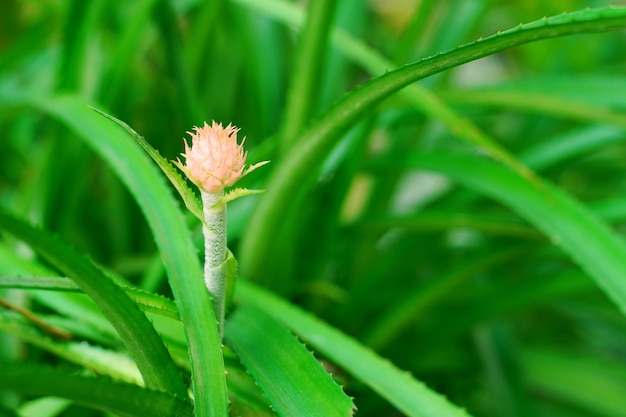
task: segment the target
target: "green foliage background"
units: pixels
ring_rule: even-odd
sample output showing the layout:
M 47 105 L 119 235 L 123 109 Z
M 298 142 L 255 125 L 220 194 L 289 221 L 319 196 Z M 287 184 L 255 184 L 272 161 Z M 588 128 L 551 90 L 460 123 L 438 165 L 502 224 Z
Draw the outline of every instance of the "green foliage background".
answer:
M 143 290 L 176 298 L 183 321 L 197 323 L 194 307 L 207 302 L 202 296 L 182 308 L 183 296 L 194 289 L 183 281 L 196 273 L 196 264 L 182 261 L 182 255 L 200 259 L 201 228 L 191 214 L 164 224 L 184 227 L 155 233 L 155 222 L 168 206 L 149 185 L 154 175 L 132 148 L 123 148 L 124 135 L 86 106 L 94 106 L 129 124 L 169 161 L 180 155 L 185 132 L 207 120 L 236 124 L 245 138 L 251 164 L 268 158 L 273 161 L 242 181 L 244 186 L 268 189 L 265 195 L 247 197 L 229 204 L 229 246 L 240 262 L 242 283 L 227 332 L 224 364 L 211 362 L 216 375 L 227 366 L 232 415 L 272 415 L 266 403 L 280 403 L 280 374 L 254 368 L 265 356 L 278 357 L 302 350 L 281 351 L 279 343 L 254 347 L 265 335 L 250 322 L 266 323 L 269 330 L 281 321 L 311 348 L 365 416 L 438 415 L 418 399 L 406 406 L 398 398 L 410 398 L 419 380 L 474 416 L 626 416 L 626 253 L 623 234 L 626 223 L 626 31 L 603 31 L 602 22 L 624 29 L 624 22 L 609 12 L 582 12 L 564 25 L 586 33 L 510 47 L 505 40 L 532 30 L 526 27 L 454 52 L 466 63 L 472 50 L 489 56 L 450 69 L 436 57 L 429 76 L 415 85 L 422 64 L 395 69 L 519 25 L 563 12 L 610 5 L 603 1 L 406 1 L 319 0 L 308 5 L 278 1 L 249 0 L 35 1 L 6 0 L 0 3 L 0 202 L 2 209 L 54 234 L 105 269 L 105 275 Z M 149 368 L 154 352 L 137 359 L 113 316 L 136 313 L 132 304 L 99 311 L 81 295 L 37 290 L 44 283 L 24 284 L 27 277 L 77 276 L 100 281 L 98 272 L 60 264 L 58 259 L 77 259 L 50 242 L 50 255 L 3 232 L 0 247 L 1 298 L 25 307 L 53 325 L 118 355 L 109 363 L 91 349 L 71 351 L 66 344 L 47 341 L 35 327 L 10 310 L 0 310 L 0 360 L 20 383 L 41 375 L 32 362 L 52 367 L 50 380 L 71 386 L 83 384 L 60 372 L 86 368 L 131 383 L 125 354 Z M 188 363 L 187 343 L 174 306 L 149 297 L 157 316 L 149 316 L 187 382 L 198 365 Z M 49 399 L 42 405 L 7 391 L 0 399 L 0 415 L 101 415 L 80 406 Z M 378 362 L 383 357 L 415 377 L 404 380 Z M 152 406 L 163 398 L 118 388 Z M 181 393 L 181 380 L 153 389 Z M 281 326 L 271 333 L 290 346 Z M 506 44 L 491 54 L 486 48 L 501 39 Z M 290 301 L 290 305 L 257 288 L 262 287 Z M 2 230 L 13 233 L 10 220 L 2 220 Z M 138 293 L 129 296 L 148 312 Z M 266 392 L 262 397 L 246 368 Z M 48 237 L 32 237 L 44 248 Z M 385 378 L 397 384 L 380 387 Z

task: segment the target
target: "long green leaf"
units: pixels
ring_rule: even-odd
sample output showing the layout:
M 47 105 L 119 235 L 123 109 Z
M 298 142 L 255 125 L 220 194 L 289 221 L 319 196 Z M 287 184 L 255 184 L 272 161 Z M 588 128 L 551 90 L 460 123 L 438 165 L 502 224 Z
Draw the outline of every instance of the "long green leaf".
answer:
M 200 202 L 181 175 L 179 171 L 176 170 L 172 164 L 168 161 L 139 134 L 126 123 L 105 112 L 94 107 L 89 107 L 104 117 L 113 121 L 125 129 L 141 146 L 155 162 L 173 185 L 183 200 L 188 210 L 198 218 L 202 222 L 205 220 Z
M 284 149 L 286 149 L 296 141 L 298 134 L 309 119 L 317 97 L 315 93 L 319 88 L 319 79 L 326 47 L 337 2 L 333 0 L 317 0 L 309 3 L 306 24 L 300 35 L 300 39 L 292 73 L 291 85 L 287 95 L 281 135 Z
M 29 276 L 25 277 L 5 276 L 0 276 L 0 288 L 9 288 L 32 289 L 59 291 L 80 292 L 81 288 L 70 279 L 62 277 L 39 277 Z M 163 316 L 175 319 L 179 319 L 178 310 L 174 302 L 167 298 L 160 295 L 148 292 L 135 287 L 121 286 L 130 298 L 145 311 L 149 311 Z
M 405 168 L 430 170 L 441 173 L 462 184 L 487 195 L 507 205 L 543 232 L 555 245 L 559 247 L 588 274 L 618 307 L 626 314 L 626 281 L 624 277 L 626 270 L 626 244 L 599 219 L 588 211 L 582 204 L 550 184 L 542 183 L 538 188 L 508 169 L 487 160 L 459 155 L 422 155 L 416 154 L 407 159 Z
M 267 187 L 268 191 L 260 203 L 241 244 L 240 259 L 242 274 L 253 280 L 269 283 L 272 274 L 266 274 L 265 267 L 271 257 L 272 245 L 268 245 L 285 215 L 285 210 L 298 193 L 306 190 L 306 184 L 313 178 L 311 174 L 329 152 L 336 139 L 382 100 L 413 82 L 461 64 L 475 60 L 515 46 L 543 39 L 574 34 L 613 30 L 626 27 L 626 8 L 604 8 L 574 12 L 543 19 L 508 30 L 489 37 L 388 73 L 373 80 L 346 96 L 307 130 L 303 134 L 298 143 L 276 168 Z
M 581 155 L 587 154 L 610 144 L 626 140 L 626 136 L 624 130 L 617 127 L 605 125 L 591 125 L 583 128 L 559 134 L 553 137 L 548 138 L 525 150 L 519 154 L 519 159 L 530 167 L 535 170 L 541 170 L 554 165 L 566 159 Z
M 226 323 L 226 340 L 237 354 L 244 365 L 264 392 L 277 414 L 284 417 L 297 416 L 341 417 L 352 416 L 354 406 L 351 399 L 347 396 L 313 356 L 282 324 L 258 309 L 251 307 L 238 308 Z
M 571 98 L 566 95 L 560 95 L 553 93 L 506 89 L 500 90 L 485 89 L 485 90 L 478 89 L 474 91 L 459 91 L 443 95 L 453 104 L 475 108 L 486 107 L 495 107 L 513 109 L 539 114 L 557 116 L 568 118 L 578 121 L 592 121 L 614 125 L 626 129 L 626 120 L 621 112 L 600 106 L 596 103 L 590 103 L 581 99 Z M 606 94 L 620 94 L 613 91 Z
M 246 281 L 241 281 L 235 296 L 236 303 L 245 306 L 254 306 L 275 319 L 282 322 L 307 343 L 371 388 L 405 414 L 412 417 L 469 417 L 468 413 L 451 403 L 441 396 L 373 352 L 355 340 L 324 323 L 308 313 L 278 297 Z
M 108 163 L 129 189 L 143 211 L 155 237 L 184 325 L 189 349 L 195 401 L 195 412 L 198 417 L 226 416 L 228 412 L 228 403 L 221 344 L 209 296 L 202 279 L 202 271 L 184 217 L 158 169 L 134 140 L 119 126 L 93 112 L 79 99 L 69 96 L 39 100 L 34 103 L 38 108 L 55 117 L 74 131 Z
M 85 330 L 77 334 L 85 335 L 85 331 L 89 334 L 89 338 L 96 340 L 108 346 L 114 346 L 121 348 L 123 344 L 114 328 L 91 299 L 84 294 L 76 294 L 67 292 L 33 291 L 31 295 L 33 300 L 80 326 L 80 330 Z M 13 248 L 5 247 L 10 245 L 0 245 L 0 273 L 12 276 L 41 276 L 45 277 L 54 275 L 58 272 L 38 262 L 20 258 Z M 66 278 L 66 282 L 70 283 L 73 287 L 79 288 L 75 282 Z M 74 328 L 68 330 L 73 332 L 78 329 Z
M 186 387 L 182 380 L 180 373 L 170 356 L 160 337 L 144 314 L 122 289 L 103 273 L 97 266 L 55 237 L 43 231 L 36 229 L 4 212 L 0 211 L 0 229 L 11 233 L 28 244 L 54 265 L 74 280 L 99 307 L 115 328 L 127 347 L 142 375 L 147 387 L 165 391 L 182 397 L 186 395 Z
M 87 377 L 69 374 L 68 372 L 38 365 L 19 363 L 17 364 L 0 364 L 0 388 L 26 394 L 32 394 L 67 398 L 85 406 L 109 412 L 128 417 L 181 417 L 193 415 L 191 406 L 187 403 L 170 395 L 157 391 L 153 391 L 130 384 L 124 384 L 101 378 Z
M 118 380 L 138 385 L 142 385 L 141 375 L 135 365 L 128 356 L 114 351 L 107 350 L 97 346 L 90 345 L 84 341 L 78 342 L 65 342 L 57 341 L 12 317 L 0 312 L 0 330 L 11 334 L 26 342 L 52 353 L 59 357 L 92 371 L 100 375 L 108 376 Z

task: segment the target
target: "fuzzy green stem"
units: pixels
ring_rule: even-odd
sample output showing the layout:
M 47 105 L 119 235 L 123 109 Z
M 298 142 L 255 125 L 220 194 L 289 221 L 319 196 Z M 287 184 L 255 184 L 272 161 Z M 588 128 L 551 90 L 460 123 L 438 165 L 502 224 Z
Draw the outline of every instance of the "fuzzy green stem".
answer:
M 204 276 L 205 284 L 212 298 L 212 303 L 216 319 L 217 318 L 220 337 L 222 337 L 223 333 L 225 310 L 226 286 L 226 270 L 225 265 L 227 258 L 226 221 L 226 204 L 222 199 L 224 194 L 223 190 L 216 193 L 211 193 L 202 191 L 203 210 L 205 222 L 203 229 L 205 244 L 205 255 Z

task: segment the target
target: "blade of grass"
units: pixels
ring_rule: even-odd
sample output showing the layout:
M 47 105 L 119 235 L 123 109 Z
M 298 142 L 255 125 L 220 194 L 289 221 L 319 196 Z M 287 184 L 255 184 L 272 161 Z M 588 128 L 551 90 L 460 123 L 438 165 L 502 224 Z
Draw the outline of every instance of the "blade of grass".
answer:
M 347 95 L 304 132 L 298 143 L 276 168 L 267 187 L 268 191 L 260 203 L 241 244 L 239 260 L 243 275 L 271 286 L 272 271 L 265 271 L 265 266 L 272 258 L 270 242 L 288 207 L 298 193 L 306 191 L 306 185 L 313 179 L 311 174 L 329 152 L 336 139 L 382 100 L 413 82 L 461 64 L 484 57 L 514 46 L 543 39 L 574 34 L 613 30 L 626 27 L 626 8 L 604 8 L 576 12 L 547 18 L 511 29 L 458 48 L 449 52 L 425 59 L 379 77 Z M 520 164 L 515 163 L 522 173 L 530 172 Z
M 135 385 L 118 383 L 101 378 L 87 377 L 75 375 L 54 368 L 22 363 L 15 364 L 0 364 L 0 388 L 27 394 L 53 396 L 71 399 L 77 403 L 89 407 L 128 417 L 143 417 L 147 415 L 157 417 L 181 417 L 193 415 L 191 407 L 188 403 L 167 394 L 138 387 Z
M 258 309 L 251 307 L 241 307 L 236 310 L 227 322 L 226 333 L 226 340 L 233 349 L 264 392 L 270 403 L 279 416 L 295 416 L 344 417 L 353 415 L 354 404 L 314 357 L 282 324 Z
M 240 281 L 235 297 L 235 302 L 242 306 L 253 306 L 282 323 L 292 330 L 304 341 L 367 385 L 405 414 L 412 417 L 469 417 L 468 413 L 451 403 L 441 396 L 373 352 L 355 340 L 324 323 L 308 313 L 280 298 L 246 281 Z
M 177 367 L 172 360 L 163 342 L 146 316 L 124 292 L 93 263 L 53 236 L 43 231 L 36 229 L 4 212 L 0 211 L 0 228 L 24 241 L 55 266 L 72 278 L 99 307 L 114 327 L 124 342 L 141 373 L 147 387 L 164 391 L 184 398 L 187 390 Z
M 23 277 L 21 276 L 0 276 L 0 288 L 34 289 L 77 292 L 81 291 L 81 288 L 71 279 L 62 277 L 32 276 Z
M 209 295 L 204 285 L 199 260 L 183 216 L 160 173 L 149 158 L 121 127 L 98 115 L 87 107 L 83 101 L 74 97 L 68 96 L 34 101 L 35 107 L 53 116 L 73 130 L 107 162 L 129 189 L 143 211 L 154 234 L 184 325 L 189 348 L 195 403 L 195 412 L 198 417 L 215 416 L 224 416 L 228 415 L 227 395 L 221 346 Z
M 333 0 L 318 0 L 308 3 L 306 24 L 301 32 L 291 78 L 291 82 L 287 95 L 281 131 L 282 144 L 283 150 L 287 150 L 297 139 L 298 134 L 309 119 L 317 97 L 316 93 L 319 89 L 319 75 L 322 70 L 326 46 L 332 26 L 333 18 L 337 2 Z

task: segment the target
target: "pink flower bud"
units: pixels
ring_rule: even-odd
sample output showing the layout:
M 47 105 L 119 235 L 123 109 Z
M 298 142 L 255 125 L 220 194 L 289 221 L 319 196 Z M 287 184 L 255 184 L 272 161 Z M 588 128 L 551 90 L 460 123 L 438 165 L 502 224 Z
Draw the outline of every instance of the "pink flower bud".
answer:
M 194 127 L 194 132 L 186 132 L 191 135 L 192 143 L 190 147 L 185 140 L 185 151 L 183 155 L 186 160 L 185 166 L 178 160 L 177 165 L 188 177 L 191 181 L 203 190 L 210 193 L 215 193 L 233 185 L 244 175 L 257 166 L 244 171 L 247 154 L 243 149 L 244 139 L 241 144 L 237 144 L 237 134 L 239 129 L 230 124 L 226 127 L 213 121 L 211 127 L 205 122 L 202 128 Z

